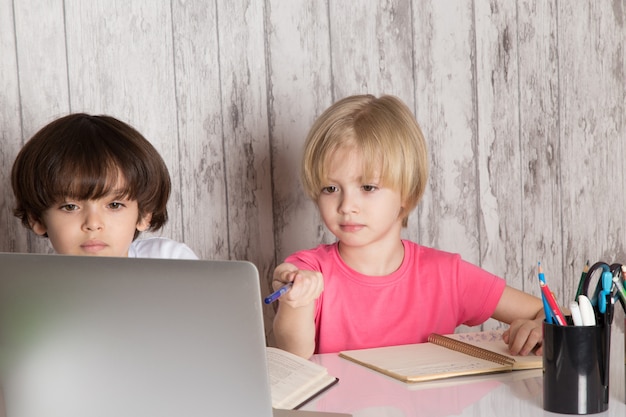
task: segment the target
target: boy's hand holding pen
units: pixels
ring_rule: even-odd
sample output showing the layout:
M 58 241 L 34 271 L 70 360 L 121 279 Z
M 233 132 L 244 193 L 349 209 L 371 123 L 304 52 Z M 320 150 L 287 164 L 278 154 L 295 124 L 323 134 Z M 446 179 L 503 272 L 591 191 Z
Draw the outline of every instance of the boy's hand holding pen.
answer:
M 311 304 L 317 299 L 323 290 L 324 286 L 323 277 L 321 273 L 316 271 L 302 270 L 297 269 L 295 265 L 284 263 L 275 269 L 272 285 L 275 292 L 264 299 L 265 303 L 269 304 L 279 299 L 281 303 L 285 303 L 291 307 L 296 308 Z
M 275 301 L 290 290 L 293 285 L 293 282 L 288 282 L 290 283 L 285 284 L 277 290 L 275 291 L 264 299 L 265 304 L 270 304 Z

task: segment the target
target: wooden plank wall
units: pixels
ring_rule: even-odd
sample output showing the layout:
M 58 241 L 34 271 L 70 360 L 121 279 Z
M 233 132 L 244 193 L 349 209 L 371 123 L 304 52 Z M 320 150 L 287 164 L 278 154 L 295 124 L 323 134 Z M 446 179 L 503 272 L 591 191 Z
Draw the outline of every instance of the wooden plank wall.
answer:
M 376 2 L 369 0 L 122 0 L 0 0 L 0 252 L 50 252 L 46 241 L 26 232 L 11 214 L 10 166 L 21 145 L 44 124 L 69 112 L 108 113 L 132 124 L 154 143 L 167 162 L 175 185 L 169 207 L 172 218 L 162 234 L 187 243 L 204 259 L 247 259 L 258 265 L 265 294 L 273 266 L 293 251 L 333 240 L 321 224 L 314 205 L 303 196 L 297 176 L 303 140 L 314 118 L 335 100 L 356 93 L 399 95 L 414 111 L 430 144 L 431 176 L 426 195 L 411 217 L 405 236 L 421 243 L 461 254 L 466 259 L 506 278 L 511 285 L 537 295 L 536 263 L 541 260 L 553 290 L 563 304 L 572 297 L 585 259 L 626 262 L 624 205 L 625 19 L 623 1 L 391 0 Z M 268 337 L 273 310 L 266 308 Z

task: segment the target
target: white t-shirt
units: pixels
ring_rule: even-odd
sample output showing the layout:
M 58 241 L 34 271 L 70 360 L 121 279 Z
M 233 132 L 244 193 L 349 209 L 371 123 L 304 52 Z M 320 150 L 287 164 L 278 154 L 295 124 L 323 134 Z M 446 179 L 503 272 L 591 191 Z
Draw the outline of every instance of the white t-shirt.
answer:
M 152 238 L 140 239 L 133 241 L 129 249 L 128 256 L 130 258 L 149 258 L 172 259 L 198 259 L 197 255 L 186 245 L 167 238 L 159 237 L 150 237 Z

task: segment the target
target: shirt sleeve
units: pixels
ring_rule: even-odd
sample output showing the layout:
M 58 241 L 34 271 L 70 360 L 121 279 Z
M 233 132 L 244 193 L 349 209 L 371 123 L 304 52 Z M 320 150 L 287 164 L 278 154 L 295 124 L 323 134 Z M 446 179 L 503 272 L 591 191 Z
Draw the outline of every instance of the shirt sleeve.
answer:
M 473 326 L 481 324 L 492 316 L 502 295 L 506 284 L 505 280 L 475 265 L 460 259 L 458 266 L 458 278 L 459 299 L 464 300 L 462 312 L 463 324 Z
M 285 259 L 285 263 L 290 263 L 294 265 L 301 270 L 308 270 L 320 272 L 322 271 L 322 265 L 321 258 L 318 253 L 326 249 L 322 246 L 315 249 L 299 251 L 289 256 Z

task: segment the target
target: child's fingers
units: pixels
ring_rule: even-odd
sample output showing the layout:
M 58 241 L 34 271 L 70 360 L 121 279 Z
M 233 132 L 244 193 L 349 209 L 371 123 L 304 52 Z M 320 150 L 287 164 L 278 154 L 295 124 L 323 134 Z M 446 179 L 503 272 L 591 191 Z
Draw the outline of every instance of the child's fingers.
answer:
M 541 346 L 542 336 L 541 328 L 532 320 L 514 322 L 509 330 L 508 339 L 509 352 L 514 355 L 527 355 Z
M 510 340 L 510 336 L 511 330 L 510 328 L 506 330 L 505 330 L 502 335 L 502 340 L 503 338 L 504 343 L 508 345 Z
M 272 282 L 272 287 L 274 291 L 278 290 L 279 289 L 290 282 L 292 281 L 288 280 L 278 279 L 273 279 Z
M 297 307 L 309 304 L 318 298 L 323 288 L 323 280 L 321 275 L 319 272 L 309 271 L 298 271 L 288 278 L 293 281 L 293 285 L 289 292 L 285 294 L 282 298 L 293 307 Z
M 294 282 L 297 275 L 299 271 L 295 270 L 296 271 L 284 271 L 279 275 L 274 277 L 272 281 L 272 287 L 275 291 L 279 289 L 290 282 Z

